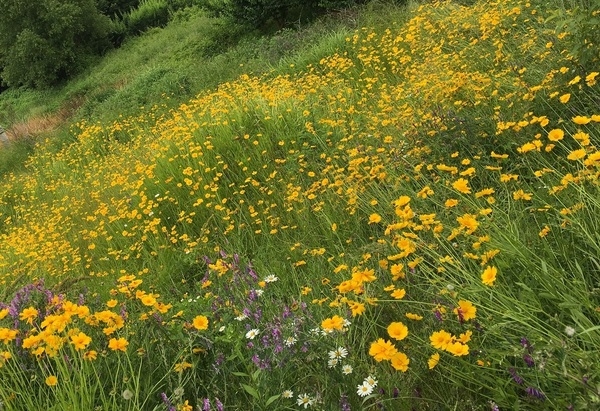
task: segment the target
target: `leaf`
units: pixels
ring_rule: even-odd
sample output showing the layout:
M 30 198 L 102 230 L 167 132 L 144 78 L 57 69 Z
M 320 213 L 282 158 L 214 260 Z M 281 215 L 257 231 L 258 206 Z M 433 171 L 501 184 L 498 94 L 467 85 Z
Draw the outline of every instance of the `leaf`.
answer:
M 259 395 L 255 388 L 252 387 L 246 384 L 241 384 L 245 391 L 248 393 L 257 400 L 259 400 Z
M 271 397 L 266 401 L 265 406 L 268 406 L 280 397 L 280 394 L 278 394 Z
M 241 372 L 232 372 L 233 375 L 241 377 L 249 377 L 249 375 L 245 373 Z

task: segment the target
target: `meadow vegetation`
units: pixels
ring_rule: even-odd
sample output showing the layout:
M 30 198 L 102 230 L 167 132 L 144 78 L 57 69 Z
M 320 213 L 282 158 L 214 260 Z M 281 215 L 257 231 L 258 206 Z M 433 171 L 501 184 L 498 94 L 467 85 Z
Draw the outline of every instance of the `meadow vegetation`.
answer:
M 107 97 L 85 102 L 58 145 L 54 135 L 38 140 L 21 167 L 6 165 L 0 187 L 0 399 L 4 410 L 236 410 L 253 409 L 580 410 L 600 408 L 600 234 L 599 219 L 600 74 L 594 39 L 574 30 L 558 31 L 551 3 L 533 0 L 412 2 L 403 7 L 378 4 L 362 10 L 356 28 L 340 25 L 329 33 L 315 25 L 314 44 L 299 44 L 306 36 L 285 30 L 278 39 L 292 39 L 288 54 L 264 38 L 258 48 L 244 42 L 224 53 L 201 53 L 207 66 L 149 68 L 125 94 L 107 86 Z M 163 87 L 183 72 L 191 91 L 202 87 L 192 98 Z M 176 32 L 176 25 L 147 34 L 149 39 Z M 251 56 L 248 65 L 231 67 L 229 58 Z M 181 25 L 208 17 L 188 11 Z M 93 75 L 112 78 L 108 62 Z M 260 69 L 259 61 L 272 55 L 272 67 Z M 192 38 L 177 51 L 192 54 Z M 144 61 L 132 48 L 126 56 Z M 600 11 L 598 7 L 588 9 L 594 19 Z

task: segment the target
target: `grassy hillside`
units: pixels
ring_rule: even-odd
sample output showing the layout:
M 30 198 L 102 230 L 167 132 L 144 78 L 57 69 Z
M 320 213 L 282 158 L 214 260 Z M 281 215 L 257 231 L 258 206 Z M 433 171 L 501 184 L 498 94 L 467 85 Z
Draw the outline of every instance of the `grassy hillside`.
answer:
M 600 404 L 599 72 L 585 68 L 573 52 L 574 34 L 557 31 L 546 2 L 411 3 L 407 8 L 376 6 L 353 18 L 351 14 L 328 32 L 325 25 L 301 33 L 286 32 L 257 46 L 245 43 L 220 55 L 201 44 L 202 65 L 176 65 L 199 42 L 190 37 L 186 24 L 212 23 L 193 13 L 174 25 L 138 40 L 168 61 L 128 77 L 117 67 L 126 58 L 142 63 L 146 57 L 127 45 L 61 94 L 106 96 L 87 99 L 70 128 L 39 143 L 20 171 L 5 172 L 0 199 L 0 397 L 6 409 L 101 409 L 112 410 L 277 409 L 595 409 Z M 173 39 L 176 32 L 188 39 L 160 47 L 160 35 Z M 196 87 L 204 89 L 189 99 L 183 98 Z M 343 21 L 360 23 L 352 30 Z

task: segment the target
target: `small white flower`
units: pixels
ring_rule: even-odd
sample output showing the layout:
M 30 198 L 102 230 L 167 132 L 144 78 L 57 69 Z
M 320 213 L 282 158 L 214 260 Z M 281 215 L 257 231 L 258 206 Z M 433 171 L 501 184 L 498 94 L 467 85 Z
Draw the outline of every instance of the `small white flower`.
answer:
M 293 337 L 288 337 L 284 342 L 287 347 L 290 347 L 294 345 L 297 341 L 297 339 Z
M 272 274 L 267 276 L 266 276 L 263 281 L 267 283 L 275 282 L 278 281 L 278 277 Z
M 314 328 L 313 328 L 309 331 L 311 335 L 317 336 L 321 334 L 321 329 L 318 327 Z
M 247 339 L 253 339 L 261 332 L 257 329 L 252 329 L 245 334 L 247 335 L 245 335 Z
M 333 358 L 328 360 L 328 368 L 333 368 L 337 365 L 339 360 L 337 358 Z
M 373 376 L 369 376 L 365 378 L 364 383 L 369 385 L 374 388 L 377 386 L 378 382 Z
M 134 397 L 134 393 L 128 389 L 126 389 L 122 392 L 122 396 L 125 400 L 129 400 L 133 398 Z
M 342 366 L 342 372 L 344 375 L 348 375 L 352 373 L 353 371 L 353 369 L 351 365 L 350 365 L 347 364 Z
M 348 319 L 344 319 L 343 327 L 346 328 L 350 326 L 351 324 L 351 323 Z
M 256 289 L 255 291 L 254 289 L 255 294 L 259 297 L 263 295 L 264 291 L 265 290 L 260 289 Z
M 293 391 L 289 390 L 285 390 L 282 394 L 282 398 L 293 398 Z
M 306 394 L 300 394 L 297 399 L 297 405 L 302 406 L 304 406 L 305 410 L 308 406 L 314 405 L 315 400 L 308 395 Z
M 572 327 L 570 326 L 566 326 L 564 330 L 565 333 L 570 337 L 572 337 L 575 333 L 576 330 Z
M 343 347 L 338 347 L 337 349 L 328 353 L 330 359 L 339 359 L 346 358 L 347 354 L 348 356 L 348 350 Z
M 225 326 L 222 326 L 219 328 L 219 332 L 223 332 L 224 331 L 226 327 Z
M 450 284 L 449 284 L 446 286 L 447 290 L 452 291 L 454 290 L 454 285 Z
M 357 394 L 362 397 L 364 397 L 371 394 L 373 390 L 373 386 L 372 386 L 365 382 L 357 387 Z
M 239 316 L 235 317 L 235 320 L 240 321 L 242 321 L 248 318 L 245 314 L 240 314 Z

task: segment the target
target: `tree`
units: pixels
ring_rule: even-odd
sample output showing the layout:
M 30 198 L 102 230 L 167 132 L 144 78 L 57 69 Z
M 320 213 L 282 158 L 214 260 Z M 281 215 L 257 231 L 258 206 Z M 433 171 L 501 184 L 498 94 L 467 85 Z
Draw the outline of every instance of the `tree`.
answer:
M 97 10 L 95 0 L 39 0 L 33 1 L 11 0 L 0 0 L 0 76 L 5 84 L 12 86 L 47 87 L 69 77 L 81 69 L 90 56 L 104 51 L 110 46 L 107 37 L 110 20 Z

